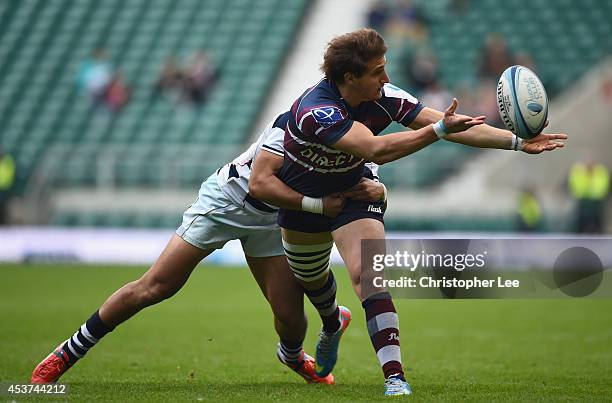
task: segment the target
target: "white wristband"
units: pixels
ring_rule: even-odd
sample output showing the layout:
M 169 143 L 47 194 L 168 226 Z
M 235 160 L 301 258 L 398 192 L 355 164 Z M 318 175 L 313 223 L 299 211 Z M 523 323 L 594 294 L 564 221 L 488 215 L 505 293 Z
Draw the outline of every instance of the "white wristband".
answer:
M 437 122 L 433 124 L 433 129 L 435 133 L 439 139 L 443 139 L 449 134 L 445 125 L 444 124 L 443 119 L 442 119 Z
M 523 139 L 514 134 L 513 135 L 510 149 L 516 151 L 522 151 L 523 145 Z
M 387 200 L 387 195 L 388 195 L 386 186 L 382 183 L 380 181 L 380 185 L 384 188 L 383 189 L 384 194 L 382 200 L 380 201 L 386 202 Z
M 303 196 L 302 201 L 302 210 L 308 212 L 319 214 L 323 214 L 323 198 L 312 198 L 307 196 Z

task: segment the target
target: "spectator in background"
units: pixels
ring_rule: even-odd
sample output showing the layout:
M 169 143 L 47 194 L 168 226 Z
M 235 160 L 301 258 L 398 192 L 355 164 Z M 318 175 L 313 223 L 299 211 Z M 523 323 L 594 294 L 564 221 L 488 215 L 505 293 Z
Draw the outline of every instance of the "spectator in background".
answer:
M 8 208 L 12 195 L 13 186 L 15 178 L 15 164 L 11 155 L 0 149 L 0 225 L 8 224 Z
M 154 91 L 156 96 L 164 94 L 176 102 L 182 99 L 182 93 L 184 86 L 185 74 L 174 56 L 170 56 L 165 61 L 161 71 L 154 85 Z
M 112 112 L 117 113 L 126 105 L 130 97 L 131 90 L 125 81 L 123 75 L 120 71 L 117 71 L 112 78 L 106 89 L 104 96 L 104 103 Z
M 609 171 L 603 164 L 592 161 L 584 163 L 576 163 L 571 169 L 568 180 L 568 186 L 571 194 L 575 201 L 575 225 L 574 230 L 578 233 L 602 233 L 604 228 L 605 216 L 605 203 L 609 193 L 610 181 Z
M 113 76 L 113 69 L 112 64 L 108 61 L 106 53 L 103 49 L 95 49 L 92 53 L 91 57 L 84 61 L 81 66 L 77 75 L 77 86 L 82 90 L 88 93 L 96 103 L 103 101 L 104 96 Z
M 429 85 L 425 88 L 420 97 L 420 101 L 424 104 L 432 108 L 440 110 L 445 109 L 452 101 L 452 95 L 442 86 L 440 84 L 438 80 L 434 78 Z
M 429 38 L 429 33 L 427 27 L 427 22 L 422 11 L 418 5 L 413 4 L 411 0 L 396 0 L 396 4 L 391 11 L 391 18 L 388 19 L 385 30 L 391 37 L 397 40 L 401 40 L 408 39 L 413 45 L 420 46 L 425 46 Z
M 389 16 L 390 12 L 389 8 L 384 0 L 378 0 L 372 4 L 370 8 L 367 13 L 366 20 L 367 18 L 367 26 L 372 28 L 380 32 L 384 32 Z
M 473 116 L 479 116 L 477 112 L 480 110 L 480 106 L 478 105 L 477 94 L 473 90 L 473 84 L 463 81 L 457 87 L 455 92 L 457 98 L 462 100 L 460 107 L 462 114 Z
M 542 230 L 542 210 L 538 199 L 533 189 L 526 187 L 520 192 L 518 202 L 516 225 L 516 230 L 520 232 L 534 232 Z
M 503 122 L 499 113 L 495 90 L 497 83 L 497 79 L 494 81 L 489 78 L 480 80 L 477 84 L 477 89 L 475 99 L 475 113 L 487 116 L 487 124 L 500 128 L 505 128 Z
M 533 71 L 537 73 L 537 68 L 533 59 L 530 54 L 524 51 L 520 51 L 518 52 L 517 52 L 514 58 L 513 64 L 516 65 L 521 65 L 528 68 Z
M 497 33 L 494 33 L 487 36 L 484 48 L 481 52 L 478 68 L 478 77 L 485 79 L 489 79 L 497 82 L 499 78 L 505 69 L 514 64 L 514 59 L 507 45 L 506 41 L 502 35 Z
M 189 63 L 185 70 L 184 93 L 187 99 L 194 104 L 201 104 L 205 102 L 211 90 L 217 79 L 217 73 L 216 68 L 209 56 L 204 51 L 200 50 L 193 53 Z
M 463 14 L 467 12 L 470 8 L 471 7 L 470 0 L 449 0 L 448 9 L 454 14 L 458 16 Z
M 428 87 L 433 84 L 436 83 L 438 75 L 438 65 L 437 60 L 433 54 L 429 49 L 423 48 L 410 58 L 412 60 L 405 60 L 405 76 L 412 90 L 420 94 Z

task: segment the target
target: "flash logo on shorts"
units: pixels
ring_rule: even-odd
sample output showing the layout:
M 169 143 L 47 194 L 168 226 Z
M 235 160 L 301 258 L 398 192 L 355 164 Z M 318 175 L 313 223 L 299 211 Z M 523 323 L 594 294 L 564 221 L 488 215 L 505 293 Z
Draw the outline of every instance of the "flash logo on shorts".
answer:
M 378 213 L 381 214 L 383 213 L 382 208 L 383 207 L 370 205 L 368 207 L 368 212 Z
M 336 123 L 345 120 L 341 110 L 339 108 L 332 106 L 327 107 L 323 107 L 317 108 L 312 110 L 312 115 L 317 123 L 326 128 L 330 127 Z

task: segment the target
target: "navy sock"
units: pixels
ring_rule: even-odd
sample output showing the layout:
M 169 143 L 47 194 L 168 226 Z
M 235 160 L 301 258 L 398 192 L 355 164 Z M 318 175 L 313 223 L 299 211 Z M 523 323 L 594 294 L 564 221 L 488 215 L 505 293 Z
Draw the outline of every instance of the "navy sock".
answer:
M 99 340 L 115 328 L 107 325 L 102 321 L 99 315 L 99 311 L 96 311 L 74 334 L 71 338 L 66 341 L 62 347 L 62 349 L 67 355 L 69 359 L 69 363 L 72 365 L 86 354 L 88 350 L 92 348 Z
M 289 341 L 281 339 L 278 345 L 277 353 L 282 361 L 286 363 L 292 363 L 297 364 L 300 357 L 301 356 L 303 341 Z

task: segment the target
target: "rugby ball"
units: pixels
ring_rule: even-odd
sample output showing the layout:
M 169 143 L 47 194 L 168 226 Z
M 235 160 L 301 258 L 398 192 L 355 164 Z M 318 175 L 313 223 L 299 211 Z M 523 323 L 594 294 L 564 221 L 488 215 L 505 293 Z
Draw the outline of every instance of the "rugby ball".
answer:
M 500 115 L 507 129 L 523 139 L 530 139 L 541 133 L 547 121 L 548 109 L 548 98 L 544 87 L 535 73 L 523 66 L 516 65 L 506 69 L 501 76 L 497 86 L 497 102 Z

